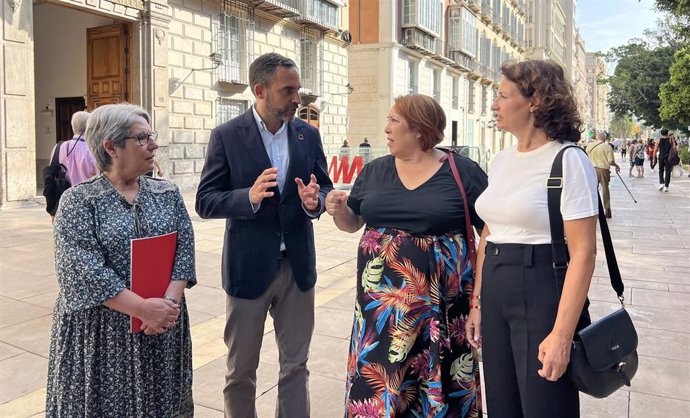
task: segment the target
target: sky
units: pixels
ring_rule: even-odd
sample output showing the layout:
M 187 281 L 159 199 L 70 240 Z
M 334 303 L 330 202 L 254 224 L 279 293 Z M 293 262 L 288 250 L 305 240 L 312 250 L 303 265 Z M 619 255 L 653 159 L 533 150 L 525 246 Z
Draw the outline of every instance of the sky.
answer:
M 643 30 L 655 28 L 657 19 L 663 16 L 655 10 L 655 0 L 594 0 L 578 0 L 576 4 L 576 23 L 585 42 L 585 47 L 588 52 L 602 51 L 607 52 L 610 48 L 626 44 L 632 38 L 643 38 Z

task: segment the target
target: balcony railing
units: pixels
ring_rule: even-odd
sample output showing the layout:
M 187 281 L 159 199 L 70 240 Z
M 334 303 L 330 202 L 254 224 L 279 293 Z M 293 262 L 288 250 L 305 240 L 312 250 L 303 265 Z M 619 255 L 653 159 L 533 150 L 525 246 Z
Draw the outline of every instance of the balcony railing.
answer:
M 477 61 L 473 58 L 465 54 L 458 50 L 451 50 L 449 54 L 449 58 L 453 61 L 453 66 L 461 70 L 478 74 L 479 65 Z
M 293 18 L 299 15 L 299 6 L 300 0 L 239 0 L 253 6 L 256 10 L 260 10 L 275 16 L 283 18 Z

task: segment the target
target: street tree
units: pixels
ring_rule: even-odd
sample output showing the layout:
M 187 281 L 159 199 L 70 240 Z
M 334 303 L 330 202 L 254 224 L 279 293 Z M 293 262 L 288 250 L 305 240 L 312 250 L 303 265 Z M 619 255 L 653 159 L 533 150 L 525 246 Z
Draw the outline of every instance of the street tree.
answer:
M 632 39 L 628 44 L 611 49 L 608 54 L 608 60 L 618 61 L 614 73 L 607 80 L 610 86 L 609 101 L 609 107 L 614 114 L 621 116 L 629 116 L 633 115 L 644 120 L 646 125 L 652 127 L 660 127 L 665 125 L 671 128 L 679 127 L 677 125 L 669 126 L 662 121 L 659 112 L 660 103 L 659 95 L 660 85 L 670 79 L 669 68 L 673 62 L 674 49 L 669 46 L 650 47 L 646 41 L 638 39 Z
M 660 86 L 660 97 L 661 101 L 660 112 L 660 116 L 662 120 L 675 122 L 684 127 L 690 126 L 690 46 L 676 52 L 675 56 L 675 60 L 670 69 L 670 79 Z
M 633 128 L 637 125 L 626 115 L 614 115 L 612 119 L 609 124 L 609 130 L 614 138 L 629 138 L 633 136 Z

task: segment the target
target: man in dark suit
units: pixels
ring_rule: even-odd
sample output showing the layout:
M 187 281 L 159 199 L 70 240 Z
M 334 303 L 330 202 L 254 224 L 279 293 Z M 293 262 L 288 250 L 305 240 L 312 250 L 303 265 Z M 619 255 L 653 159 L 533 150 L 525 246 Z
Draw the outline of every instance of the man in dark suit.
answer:
M 298 72 L 294 61 L 274 53 L 260 55 L 249 68 L 250 85 L 257 102 L 249 111 L 217 127 L 212 132 L 196 198 L 196 211 L 203 218 L 227 218 L 222 259 L 222 284 L 227 294 L 224 339 L 228 348 L 226 381 L 224 391 L 225 417 L 255 417 L 256 375 L 266 316 L 269 311 L 273 319 L 280 364 L 276 417 L 306 417 L 310 415 L 307 360 L 314 324 L 314 287 L 316 279 L 315 251 L 312 221 L 323 213 L 325 195 L 332 189 L 319 132 L 313 127 L 293 117 L 301 101 L 298 91 L 301 86 Z

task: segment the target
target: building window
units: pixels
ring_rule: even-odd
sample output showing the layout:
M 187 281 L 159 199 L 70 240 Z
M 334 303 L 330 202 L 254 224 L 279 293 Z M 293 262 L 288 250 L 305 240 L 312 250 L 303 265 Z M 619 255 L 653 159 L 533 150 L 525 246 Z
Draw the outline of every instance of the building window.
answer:
M 316 95 L 321 95 L 321 73 L 320 71 L 323 66 L 322 59 L 323 55 L 320 50 L 322 46 L 319 34 L 315 31 L 303 30 L 300 42 L 300 72 L 302 87 L 306 92 Z
M 443 10 L 443 4 L 441 0 L 403 0 L 403 25 L 410 26 L 419 26 L 437 35 L 441 34 Z
M 338 6 L 326 0 L 307 0 L 306 17 L 325 26 L 333 28 L 339 28 L 339 13 Z
M 459 9 L 452 9 L 449 15 L 448 30 L 448 37 L 449 51 L 457 51 L 461 50 L 462 34 L 462 14 L 455 11 Z
M 220 97 L 216 99 L 216 125 L 219 125 L 228 121 L 244 113 L 248 110 L 247 102 L 242 100 L 236 100 Z
M 476 17 L 472 12 L 465 8 L 463 8 L 462 17 L 462 41 L 461 45 L 464 52 L 473 57 L 477 58 L 478 31 L 476 27 Z
M 469 82 L 468 95 L 468 112 L 470 113 L 474 113 L 475 111 L 475 82 L 470 80 Z
M 487 90 L 487 86 L 482 84 L 481 89 L 481 114 L 486 116 L 487 110 L 488 97 Z
M 452 108 L 454 109 L 458 109 L 459 103 L 459 82 L 458 78 L 454 77 L 452 79 Z
M 409 59 L 408 62 L 408 94 L 413 94 L 418 92 L 418 64 L 415 60 Z
M 253 17 L 246 6 L 229 2 L 226 7 L 214 22 L 214 35 L 215 52 L 219 54 L 220 64 L 214 71 L 215 81 L 238 84 L 248 84 L 248 68 L 253 58 L 253 35 L 254 29 Z

